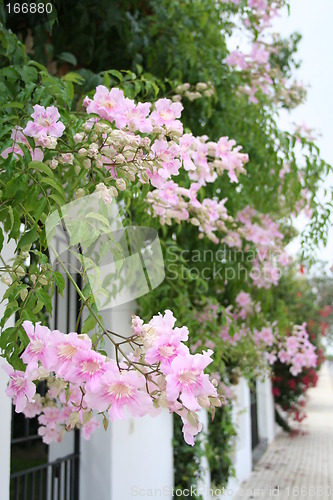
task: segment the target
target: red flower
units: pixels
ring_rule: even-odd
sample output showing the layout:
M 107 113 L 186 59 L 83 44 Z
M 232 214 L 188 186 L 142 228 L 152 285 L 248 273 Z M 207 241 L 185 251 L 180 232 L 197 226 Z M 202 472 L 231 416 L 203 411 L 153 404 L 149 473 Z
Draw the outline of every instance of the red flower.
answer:
M 288 380 L 288 385 L 290 389 L 295 389 L 295 388 L 297 384 L 296 385 L 296 381 L 295 379 L 292 379 Z
M 332 311 L 332 306 L 327 305 L 322 308 L 324 309 L 319 310 L 319 314 L 323 317 L 325 317 L 329 316 Z

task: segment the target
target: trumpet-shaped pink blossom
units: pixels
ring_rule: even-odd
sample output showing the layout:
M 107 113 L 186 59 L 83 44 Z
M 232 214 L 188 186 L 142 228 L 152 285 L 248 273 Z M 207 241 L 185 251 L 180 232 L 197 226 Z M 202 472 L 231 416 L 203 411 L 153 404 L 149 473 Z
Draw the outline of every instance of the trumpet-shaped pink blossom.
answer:
M 30 321 L 24 321 L 22 325 L 29 338 L 30 342 L 21 356 L 24 363 L 28 365 L 30 371 L 37 368 L 39 361 L 47 371 L 55 361 L 55 354 L 49 349 L 50 337 L 50 329 L 38 323 L 34 326 Z
M 98 411 L 104 411 L 108 410 L 111 421 L 125 418 L 124 410 L 134 417 L 142 416 L 150 412 L 153 408 L 152 401 L 145 388 L 145 380 L 143 376 L 138 373 L 128 372 L 120 372 L 115 365 L 113 370 L 109 370 L 102 376 L 100 388 L 92 392 L 88 391 L 85 396 L 85 402 L 92 408 Z
M 155 106 L 155 110 L 151 114 L 151 118 L 156 126 L 166 126 L 167 128 L 182 131 L 182 123 L 178 120 L 181 116 L 183 108 L 182 104 L 177 102 L 173 102 L 169 99 L 163 98 L 156 101 Z
M 202 372 L 212 361 L 211 356 L 213 351 L 209 350 L 200 354 L 191 355 L 191 354 L 177 356 L 172 362 L 170 372 L 166 377 L 166 393 L 169 400 L 173 401 L 179 397 L 185 407 L 192 411 L 198 411 L 201 407 L 197 398 L 200 396 L 211 396 L 216 395 L 216 389 L 209 380 L 209 375 Z
M 34 396 L 36 392 L 36 386 L 32 380 L 29 375 L 22 371 L 15 370 L 8 365 L 5 369 L 9 376 L 10 380 L 8 386 L 6 390 L 6 394 L 13 399 L 13 403 L 15 404 L 15 411 L 19 413 L 24 410 L 28 402 L 32 402 Z
M 75 361 L 75 357 L 79 352 L 91 350 L 91 341 L 87 335 L 79 335 L 75 332 L 71 332 L 66 335 L 58 331 L 53 331 L 50 337 L 51 342 L 50 349 L 54 356 L 54 364 L 51 366 L 52 370 L 57 372 L 58 376 L 66 378 L 69 372 L 71 372 L 73 364 Z
M 92 390 L 92 391 L 99 387 L 101 378 L 107 369 L 107 364 L 104 356 L 94 351 L 86 349 L 82 351 L 78 351 L 73 360 L 73 364 L 67 373 L 67 378 L 73 383 L 80 385 L 87 384 L 87 389 Z
M 105 119 L 111 122 L 115 121 L 117 127 L 122 128 L 126 123 L 126 119 L 125 115 L 127 104 L 123 91 L 117 88 L 113 88 L 109 91 L 105 86 L 99 85 L 96 90 L 93 100 L 86 102 L 87 106 L 87 112 L 96 114 Z
M 65 129 L 65 125 L 60 121 L 60 115 L 58 110 L 55 106 L 51 106 L 46 108 L 37 104 L 33 107 L 34 111 L 31 116 L 33 119 L 33 121 L 29 121 L 23 132 L 25 135 L 30 137 L 47 136 L 58 138 L 61 137 Z

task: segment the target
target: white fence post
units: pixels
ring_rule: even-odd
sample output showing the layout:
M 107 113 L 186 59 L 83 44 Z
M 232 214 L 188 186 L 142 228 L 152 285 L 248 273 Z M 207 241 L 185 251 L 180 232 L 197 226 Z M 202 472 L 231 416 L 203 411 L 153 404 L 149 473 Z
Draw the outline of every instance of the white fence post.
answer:
M 259 435 L 261 439 L 267 439 L 267 443 L 270 444 L 273 440 L 275 436 L 275 425 L 274 404 L 274 400 L 272 390 L 272 384 L 271 380 L 269 376 L 264 379 L 257 379 L 257 393 L 258 415 L 258 425 Z

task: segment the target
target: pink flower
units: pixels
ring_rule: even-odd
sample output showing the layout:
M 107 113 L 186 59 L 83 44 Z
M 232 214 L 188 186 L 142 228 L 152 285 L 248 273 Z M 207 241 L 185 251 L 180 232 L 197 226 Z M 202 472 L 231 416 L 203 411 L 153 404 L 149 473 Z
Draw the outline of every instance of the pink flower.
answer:
M 174 143 L 169 143 L 165 140 L 159 139 L 156 140 L 151 148 L 152 154 L 151 156 L 154 161 L 153 171 L 148 170 L 147 173 L 152 185 L 158 188 L 162 187 L 166 180 L 170 178 L 173 175 L 178 175 L 181 164 L 180 160 L 177 157 L 179 153 L 179 146 Z
M 259 337 L 266 345 L 271 346 L 273 345 L 274 340 L 274 336 L 270 327 L 263 327 L 259 333 Z
M 93 100 L 87 103 L 87 113 L 93 113 L 98 115 L 102 118 L 111 122 L 115 121 L 117 127 L 122 128 L 126 123 L 125 110 L 126 112 L 127 101 L 124 96 L 123 91 L 117 88 L 113 88 L 109 91 L 104 85 L 98 85 Z
M 277 359 L 276 355 L 274 353 L 270 353 L 266 352 L 265 355 L 267 360 L 270 365 L 273 365 Z
M 151 119 L 147 117 L 150 111 L 151 103 L 139 103 L 135 105 L 134 101 L 128 100 L 124 116 L 126 120 L 126 125 L 130 131 L 134 132 L 139 131 L 143 133 L 150 133 L 153 129 L 152 123 Z
M 81 427 L 82 434 L 84 438 L 84 439 L 89 440 L 91 436 L 95 431 L 96 429 L 100 427 L 100 424 L 96 417 L 93 417 L 86 423 Z
M 192 145 L 194 144 L 195 138 L 190 134 L 184 134 L 184 135 L 180 137 L 179 142 L 180 149 L 180 153 L 183 163 L 184 168 L 187 172 L 188 171 L 196 170 L 196 167 L 191 157 L 191 152 L 194 153 L 191 150 Z
M 166 392 L 168 400 L 175 401 L 179 397 L 186 408 L 192 411 L 198 411 L 201 407 L 197 400 L 198 396 L 207 396 L 216 395 L 216 390 L 209 380 L 208 374 L 204 374 L 203 370 L 212 362 L 211 356 L 213 352 L 210 350 L 200 354 L 190 355 L 192 354 L 179 355 L 172 361 L 170 373 L 166 377 Z
M 73 360 L 73 364 L 67 372 L 66 377 L 73 383 L 80 385 L 87 383 L 87 389 L 93 391 L 99 387 L 102 375 L 106 372 L 107 366 L 105 361 L 106 357 L 92 350 L 84 350 L 82 351 L 78 351 Z
M 58 377 L 62 377 L 66 378 L 67 375 L 71 370 L 76 354 L 81 351 L 86 351 L 91 349 L 91 341 L 87 335 L 79 335 L 75 332 L 71 332 L 66 335 L 58 331 L 52 331 L 50 337 L 50 348 L 55 352 L 55 361 L 51 368 L 56 372 Z
M 53 442 L 57 442 L 60 443 L 61 441 L 61 436 L 60 432 L 58 428 L 53 428 L 41 426 L 38 430 L 38 435 L 42 436 L 44 444 L 49 444 Z
M 194 436 L 198 434 L 202 429 L 202 425 L 199 421 L 197 425 L 194 425 L 187 420 L 186 418 L 182 417 L 183 425 L 182 431 L 183 433 L 185 442 L 191 446 L 194 446 L 195 442 L 194 441 Z
M 155 104 L 155 110 L 151 114 L 151 118 L 156 126 L 165 126 L 168 128 L 177 130 L 182 131 L 182 126 L 181 122 L 176 119 L 180 118 L 183 108 L 182 104 L 177 102 L 172 102 L 170 99 L 164 98 L 158 100 Z
M 10 380 L 6 392 L 7 395 L 12 398 L 15 405 L 15 411 L 18 413 L 22 412 L 25 408 L 28 402 L 32 402 L 34 396 L 36 392 L 36 386 L 28 375 L 24 372 L 14 369 L 8 365 L 4 367 L 5 371 L 6 371 L 10 378 Z
M 87 390 L 85 397 L 85 401 L 91 408 L 101 412 L 108 410 L 109 412 L 111 421 L 118 419 L 122 419 L 125 417 L 124 410 L 126 409 L 132 416 L 136 417 L 143 416 L 153 409 L 152 400 L 146 391 L 145 384 L 145 378 L 138 373 L 124 371 L 120 373 L 115 363 L 112 370 L 109 368 L 107 372 L 103 375 L 101 385 L 99 389 L 93 392 Z
M 287 338 L 286 343 L 286 347 L 287 351 L 290 355 L 294 355 L 296 352 L 298 348 L 299 344 L 297 338 L 293 336 L 291 336 Z
M 280 350 L 278 354 L 278 357 L 282 364 L 283 363 L 288 363 L 290 360 L 290 355 L 284 350 Z
M 243 291 L 241 291 L 237 296 L 235 300 L 236 300 L 237 305 L 238 305 L 243 308 L 247 308 L 250 306 L 252 306 L 252 302 L 250 294 L 247 293 Z
M 35 326 L 29 321 L 24 321 L 22 325 L 29 338 L 30 342 L 21 356 L 24 363 L 28 365 L 28 370 L 29 372 L 38 367 L 38 362 L 40 362 L 46 370 L 49 370 L 51 365 L 55 362 L 55 356 L 53 352 L 49 347 L 50 341 L 50 332 L 49 328 L 42 326 L 39 321 Z
M 43 413 L 38 417 L 38 422 L 43 425 L 45 425 L 49 430 L 49 428 L 53 428 L 54 429 L 58 424 L 60 422 L 63 420 L 63 410 L 60 408 L 56 406 L 48 406 L 43 409 Z
M 18 144 L 24 144 L 28 149 L 30 153 L 32 160 L 42 161 L 44 157 L 43 151 L 39 148 L 33 149 L 30 145 L 25 135 L 21 132 L 22 128 L 20 127 L 14 127 L 12 131 L 11 138 L 13 141 L 13 145 L 9 147 L 2 151 L 1 155 L 5 160 L 11 152 L 16 160 L 20 156 L 24 156 L 24 153 L 22 149 Z
M 266 65 L 269 61 L 270 54 L 269 53 L 265 48 L 257 44 L 255 44 L 251 52 L 251 58 L 259 64 L 264 65 Z
M 150 364 L 161 363 L 161 370 L 164 374 L 169 373 L 170 369 L 171 362 L 179 355 L 188 353 L 188 348 L 180 342 L 187 339 L 187 333 L 185 336 L 181 333 L 171 335 L 168 333 L 158 337 L 151 348 L 147 350 L 145 357 L 146 362 Z
M 239 66 L 240 70 L 245 70 L 248 68 L 248 64 L 246 61 L 245 55 L 239 51 L 235 50 L 230 53 L 225 60 L 225 63 L 229 66 L 234 67 Z
M 28 401 L 23 411 L 23 415 L 24 414 L 26 418 L 33 418 L 41 413 L 42 409 L 41 397 L 40 394 L 36 393 L 32 401 Z
M 139 316 L 135 315 L 133 315 L 132 318 L 132 329 L 134 334 L 136 335 L 140 335 L 142 332 L 142 327 L 144 323 L 144 322 Z
M 176 319 L 173 314 L 171 310 L 166 310 L 164 314 L 164 316 L 160 313 L 156 315 L 150 320 L 149 325 L 154 326 L 156 332 L 160 335 L 161 335 L 166 332 L 172 330 L 176 322 Z
M 55 106 L 51 106 L 46 108 L 44 106 L 36 105 L 33 107 L 34 111 L 31 116 L 34 121 L 29 121 L 26 127 L 23 131 L 24 134 L 30 137 L 34 137 L 41 136 L 61 137 L 65 129 L 65 125 L 60 121 L 59 122 L 60 116 L 58 110 Z

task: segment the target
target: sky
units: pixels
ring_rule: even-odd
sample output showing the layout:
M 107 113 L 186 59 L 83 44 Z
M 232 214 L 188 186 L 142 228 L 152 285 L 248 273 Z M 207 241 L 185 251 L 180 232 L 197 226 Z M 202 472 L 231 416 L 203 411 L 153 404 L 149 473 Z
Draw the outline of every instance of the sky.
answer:
M 309 85 L 306 103 L 293 110 L 288 119 L 299 124 L 304 122 L 310 127 L 315 129 L 322 134 L 316 142 L 320 148 L 323 159 L 333 165 L 333 128 L 332 124 L 333 108 L 333 0 L 290 0 L 291 7 L 289 16 L 286 8 L 281 17 L 274 22 L 274 30 L 285 36 L 296 31 L 302 33 L 302 39 L 299 46 L 299 57 L 302 61 L 301 67 L 297 72 L 297 79 L 302 81 L 307 86 Z M 318 249 L 317 258 L 333 263 L 333 227 L 329 233 L 329 239 L 327 247 Z M 292 246 L 291 251 L 299 250 L 300 244 L 297 240 Z M 333 174 L 326 181 L 326 185 L 333 187 Z M 286 116 L 281 116 L 281 124 L 286 120 Z M 302 219 L 298 225 L 299 229 L 304 225 Z

